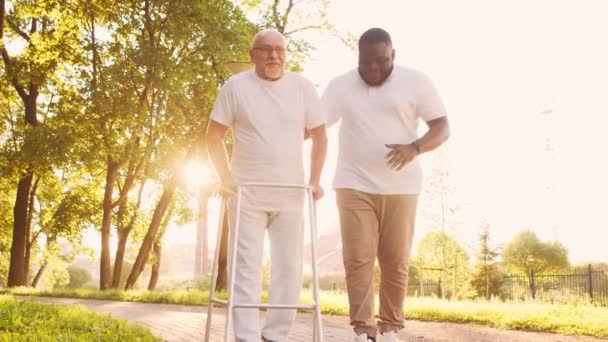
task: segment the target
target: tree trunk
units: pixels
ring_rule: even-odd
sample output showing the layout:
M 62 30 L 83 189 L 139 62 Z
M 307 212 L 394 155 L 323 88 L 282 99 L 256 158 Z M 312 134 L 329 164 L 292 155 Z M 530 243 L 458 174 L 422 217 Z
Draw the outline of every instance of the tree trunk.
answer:
M 124 262 L 124 256 L 129 235 L 132 230 L 138 216 L 142 199 L 142 195 L 145 184 L 145 179 L 141 184 L 138 194 L 138 199 L 132 215 L 128 223 L 126 221 L 126 217 L 128 214 L 127 200 L 120 202 L 117 217 L 118 244 L 114 264 L 113 273 L 112 288 L 116 289 L 120 288 L 120 284 L 122 273 L 122 269 Z M 123 186 L 123 191 L 127 191 L 126 190 Z
M 36 288 L 39 281 L 47 265 L 46 259 L 39 269 L 31 284 L 32 288 Z
M 152 266 L 152 270 L 148 287 L 148 291 L 154 291 L 158 281 L 161 259 L 162 246 L 162 242 L 159 238 L 154 242 L 153 251 L 155 257 L 155 261 Z
M 112 289 L 117 289 L 120 287 L 120 283 L 125 252 L 126 250 L 126 245 L 128 240 L 128 236 L 130 231 L 126 229 L 123 229 L 118 231 L 118 243 L 114 263 L 112 285 Z
M 115 181 L 119 164 L 113 161 L 109 156 L 107 166 L 106 179 L 103 206 L 103 215 L 101 231 L 101 247 L 100 270 L 100 290 L 104 290 L 109 288 L 111 284 L 112 273 L 110 255 L 110 234 L 112 214 L 113 206 L 112 199 Z
M 25 255 L 24 258 L 24 278 L 26 283 L 26 285 L 29 280 L 30 263 L 31 255 L 31 243 L 26 241 Z
M 485 297 L 486 299 L 490 299 L 489 292 L 489 273 L 488 275 L 489 269 L 486 268 L 485 271 Z
M 221 239 L 219 256 L 218 261 L 218 274 L 215 286 L 216 286 L 216 291 L 225 291 L 227 288 L 227 276 L 228 272 L 227 265 L 228 246 L 229 220 L 228 210 L 225 210 L 224 213 L 223 223 L 221 231 Z
M 27 224 L 28 200 L 33 176 L 31 170 L 21 178 L 18 185 L 14 209 L 14 219 L 11 252 L 9 271 L 7 287 L 26 286 L 25 271 L 25 255 Z
M 34 202 L 37 189 L 40 180 L 39 176 L 34 183 L 30 192 L 29 198 L 27 219 L 26 226 L 26 245 L 25 249 L 24 274 L 25 284 L 29 281 L 30 264 L 31 254 L 31 247 L 36 240 L 38 235 L 34 238 L 30 238 L 33 218 L 34 212 Z
M 0 40 L 4 41 L 3 40 L 4 26 L 5 8 L 5 0 L 0 0 Z
M 132 288 L 144 268 L 163 219 L 174 195 L 175 189 L 174 185 L 166 185 L 159 201 L 157 204 L 147 232 L 139 251 L 135 262 L 127 280 L 125 287 L 126 290 Z
M 156 286 L 160 272 L 162 245 L 162 240 L 172 217 L 175 209 L 174 201 L 170 206 L 167 213 L 164 218 L 159 232 L 154 242 L 153 251 L 155 255 L 155 261 L 152 266 L 152 270 L 150 279 L 148 287 L 148 290 L 153 291 Z

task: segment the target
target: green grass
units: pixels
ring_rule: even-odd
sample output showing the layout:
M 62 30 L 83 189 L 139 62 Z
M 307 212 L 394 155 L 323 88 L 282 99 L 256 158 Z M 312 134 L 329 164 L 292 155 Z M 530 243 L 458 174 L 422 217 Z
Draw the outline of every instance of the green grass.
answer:
M 196 289 L 158 292 L 143 290 L 131 290 L 127 291 L 119 290 L 108 290 L 102 291 L 96 290 L 80 289 L 72 290 L 66 289 L 60 290 L 42 291 L 24 287 L 19 287 L 10 289 L 0 289 L 0 294 L 4 294 L 31 296 L 42 296 L 72 298 L 94 299 L 136 302 L 169 304 L 194 305 L 208 305 L 208 291 L 204 291 Z
M 608 308 L 582 304 L 577 305 L 530 303 L 505 303 L 497 301 L 450 301 L 428 298 L 408 298 L 406 302 L 406 318 L 424 321 L 442 321 L 460 323 L 470 323 L 512 329 L 551 332 L 572 335 L 585 335 L 608 339 Z M 195 305 L 208 305 L 208 292 L 196 289 L 162 292 L 154 292 L 134 290 L 130 291 L 61 290 L 49 291 L 39 291 L 26 288 L 9 289 L 0 291 L 16 295 L 68 297 L 144 302 Z M 324 315 L 348 315 L 348 302 L 345 292 L 322 291 L 321 295 L 322 301 L 321 310 Z M 312 292 L 306 289 L 300 298 L 302 303 L 312 303 Z M 267 300 L 264 293 L 263 301 Z M 225 294 L 218 295 L 225 298 Z
M 407 300 L 406 309 L 406 316 L 410 319 L 425 321 L 444 321 L 460 323 L 471 323 L 509 329 L 550 332 L 571 335 L 585 335 L 608 339 L 608 308 L 588 305 L 545 304 L 539 303 L 510 303 L 479 301 L 443 301 L 438 299 L 422 298 L 413 298 Z
M 87 309 L 80 307 L 73 307 L 36 303 L 32 301 L 20 301 L 8 296 L 0 295 L 0 341 L 4 342 L 25 341 L 146 341 L 161 341 L 155 337 L 146 328 L 118 319 L 112 318 L 107 315 L 96 314 Z

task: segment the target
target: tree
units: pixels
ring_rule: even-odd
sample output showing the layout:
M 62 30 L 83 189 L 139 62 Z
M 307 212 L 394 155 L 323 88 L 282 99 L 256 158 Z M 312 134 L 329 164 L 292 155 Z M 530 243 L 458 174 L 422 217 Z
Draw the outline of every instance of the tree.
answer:
M 185 1 L 179 2 L 171 1 L 171 6 L 179 6 L 178 13 L 184 16 L 184 20 L 175 19 L 181 24 L 175 26 L 169 25 L 166 30 L 157 29 L 153 33 L 156 40 L 159 65 L 155 70 L 158 79 L 150 94 L 159 96 L 154 108 L 157 112 L 157 121 L 161 125 L 155 133 L 157 143 L 151 157 L 150 169 L 152 170 L 154 183 L 162 185 L 162 194 L 159 199 L 126 286 L 128 288 L 134 284 L 146 263 L 171 202 L 176 195 L 190 195 L 184 182 L 180 166 L 197 157 L 213 103 L 219 87 L 228 74 L 222 67 L 225 63 L 243 58 L 253 33 L 250 24 L 230 1 L 197 2 Z M 170 8 L 159 3 L 151 8 L 154 20 L 161 20 L 165 17 L 161 12 Z M 163 27 L 158 25 L 153 21 L 153 27 Z
M 100 186 L 94 179 L 91 183 L 87 174 L 76 172 L 71 174 L 70 181 L 64 181 L 57 177 L 49 176 L 41 188 L 37 201 L 36 221 L 29 240 L 29 248 L 33 247 L 42 237 L 46 237 L 46 242 L 40 252 L 40 259 L 36 262 L 39 268 L 32 282 L 32 287 L 36 287 L 39 280 L 48 265 L 61 265 L 72 260 L 78 254 L 84 251 L 82 247 L 82 231 L 93 226 L 98 219 L 99 215 L 96 204 L 100 201 L 98 194 L 95 190 Z M 28 249 L 27 253 L 34 255 Z
M 86 87 L 88 123 L 92 131 L 97 133 L 90 140 L 100 151 L 98 160 L 92 160 L 91 164 L 99 167 L 104 164 L 105 181 L 102 207 L 101 231 L 100 290 L 118 286 L 122 272 L 124 253 L 128 236 L 136 219 L 140 200 L 136 201 L 135 210 L 128 210 L 134 206 L 130 202 L 129 195 L 145 167 L 153 142 L 149 133 L 145 140 L 145 132 L 152 119 L 149 114 L 149 101 L 153 102 L 150 95 L 155 76 L 152 71 L 155 61 L 149 47 L 154 48 L 154 39 L 147 34 L 152 30 L 149 21 L 150 0 L 143 3 L 134 1 L 120 3 L 115 6 L 92 6 L 88 8 L 87 37 L 90 67 L 82 69 L 88 80 Z M 115 208 L 117 209 L 116 224 L 119 240 L 113 272 L 110 255 L 110 235 Z M 113 39 L 108 43 L 101 42 L 96 35 L 100 26 L 108 30 Z M 118 198 L 113 196 L 118 187 Z M 143 190 L 143 181 L 139 193 Z
M 78 31 L 80 17 L 75 9 L 76 2 L 68 4 L 58 1 L 49 1 L 44 3 L 19 1 L 8 3 L 3 0 L 0 3 L 0 52 L 4 70 L 4 75 L 20 98 L 23 106 L 24 138 L 19 149 L 21 160 L 16 160 L 13 166 L 19 176 L 15 197 L 13 213 L 13 226 L 9 272 L 7 286 L 26 286 L 26 274 L 27 270 L 26 253 L 29 226 L 32 216 L 30 212 L 35 194 L 32 188 L 36 181 L 35 174 L 50 167 L 44 149 L 48 146 L 39 138 L 47 136 L 39 116 L 41 96 L 45 92 L 51 93 L 61 84 L 60 74 L 65 63 L 77 63 L 80 53 Z M 6 48 L 8 41 L 22 40 L 26 46 L 20 55 L 11 56 Z
M 460 246 L 456 240 L 441 232 L 429 232 L 420 242 L 418 246 L 418 256 L 417 260 L 420 264 L 422 269 L 433 269 L 441 272 L 441 280 L 444 287 L 458 283 L 463 284 L 467 276 L 466 270 L 470 259 L 464 249 Z M 452 285 L 452 296 L 456 296 L 456 289 Z M 445 290 L 442 296 L 445 297 Z
M 485 223 L 480 234 L 479 233 L 480 244 L 477 256 L 477 263 L 473 272 L 471 280 L 471 284 L 476 290 L 479 295 L 483 295 L 486 299 L 490 299 L 497 291 L 500 284 L 500 277 L 497 266 L 496 259 L 499 255 L 499 249 L 490 245 L 490 239 L 489 226 Z
M 532 270 L 537 273 L 565 268 L 569 265 L 567 249 L 560 242 L 542 242 L 535 233 L 529 230 L 525 230 L 516 235 L 509 243 L 505 245 L 502 256 L 505 265 L 513 270 L 527 274 L 529 277 Z

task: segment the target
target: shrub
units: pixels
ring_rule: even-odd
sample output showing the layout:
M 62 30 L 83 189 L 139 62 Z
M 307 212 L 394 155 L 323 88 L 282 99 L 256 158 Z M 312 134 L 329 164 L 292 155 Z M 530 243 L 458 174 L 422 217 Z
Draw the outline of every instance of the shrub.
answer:
M 91 273 L 86 269 L 78 266 L 70 265 L 67 269 L 69 276 L 69 282 L 66 287 L 72 289 L 80 288 L 87 283 L 92 280 Z

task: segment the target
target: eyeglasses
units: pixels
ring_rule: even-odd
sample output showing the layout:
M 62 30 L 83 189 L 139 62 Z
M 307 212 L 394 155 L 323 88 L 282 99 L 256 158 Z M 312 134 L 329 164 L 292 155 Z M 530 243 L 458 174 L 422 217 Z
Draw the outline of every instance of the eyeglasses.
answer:
M 276 52 L 277 55 L 285 55 L 286 53 L 286 49 L 283 47 L 276 47 L 274 48 L 270 46 L 263 46 L 261 47 L 253 47 L 253 51 L 254 50 L 260 51 L 269 56 L 272 55 L 273 52 Z

